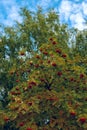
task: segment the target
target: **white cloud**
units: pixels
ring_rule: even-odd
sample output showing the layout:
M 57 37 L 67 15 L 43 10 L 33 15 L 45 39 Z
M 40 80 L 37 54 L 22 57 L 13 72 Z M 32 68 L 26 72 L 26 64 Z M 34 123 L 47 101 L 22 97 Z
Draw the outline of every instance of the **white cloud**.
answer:
M 14 4 L 15 0 L 14 1 L 10 0 L 2 0 L 1 2 L 0 0 L 0 4 L 7 5 L 9 5 Z
M 19 10 L 16 6 L 12 6 L 11 10 L 8 15 L 8 19 L 12 20 L 16 20 L 20 22 L 21 22 L 21 17 L 19 15 Z
M 87 15 L 87 3 L 85 2 L 83 2 L 82 5 L 82 7 L 84 15 Z
M 70 15 L 72 8 L 71 2 L 66 0 L 63 0 L 61 3 L 60 8 L 59 6 L 59 11 L 61 19 L 61 20 L 64 19 L 66 20 L 64 21 L 67 21 Z
M 87 26 L 83 24 L 85 23 L 84 16 L 87 15 L 87 6 L 86 2 L 82 2 L 81 4 L 81 2 L 77 4 L 77 3 L 67 0 L 62 0 L 61 4 L 59 8 L 60 18 L 62 21 L 68 22 L 69 19 L 70 21 L 72 26 L 78 28 L 79 30 L 83 30 L 83 29 L 87 28 Z
M 78 13 L 82 11 L 81 3 L 75 4 L 77 3 L 73 3 L 72 6 L 72 15 L 74 12 L 74 14 Z
M 85 21 L 84 20 L 82 14 L 83 13 L 78 13 L 76 14 L 72 14 L 70 17 L 71 21 L 75 22 L 73 23 L 79 23 L 77 22 L 81 23 Z
M 58 4 L 58 8 L 57 8 L 53 8 L 57 11 L 58 9 L 59 13 L 61 22 L 67 22 L 65 23 L 71 22 L 71 25 L 75 27 L 76 27 L 81 30 L 85 28 L 87 28 L 84 24 L 85 21 L 84 20 L 85 15 L 87 18 L 87 0 L 85 0 L 82 2 L 79 1 L 81 0 L 54 0 L 54 2 L 52 0 L 39 0 L 37 1 L 33 0 L 29 1 L 21 0 L 23 1 L 19 0 L 18 2 L 15 0 L 1 0 L 0 3 L 1 6 L 2 4 L 4 8 L 7 15 L 5 18 L 3 14 L 0 14 L 1 22 L 2 20 L 5 25 L 10 25 L 10 26 L 14 24 L 14 20 L 16 20 L 20 22 L 22 21 L 21 17 L 19 15 L 19 10 L 21 5 L 22 7 L 26 5 L 31 11 L 36 11 L 37 6 L 41 6 L 42 8 L 46 10 L 49 6 L 52 7 L 53 7 L 54 4 L 54 7 L 55 7 L 54 3 L 56 2 L 60 3 Z
M 21 17 L 19 15 L 19 8 L 15 0 L 14 1 L 12 0 L 5 0 L 7 1 L 3 0 L 2 3 L 2 4 L 5 9 L 6 14 L 7 14 L 6 18 L 3 18 L 3 24 L 5 25 L 12 26 L 14 24 L 14 20 L 16 20 L 20 22 L 21 22 Z
M 38 0 L 40 1 L 37 3 L 37 5 L 42 7 L 45 8 L 43 7 L 47 8 L 51 2 L 51 0 Z
M 80 30 L 87 29 L 87 26 L 82 23 L 77 24 L 79 23 L 75 24 L 75 26 L 74 27 L 79 29 Z
M 72 23 L 72 27 L 73 25 L 74 27 L 80 29 L 78 30 L 82 30 L 86 28 L 85 24 L 84 26 L 85 21 L 81 12 L 80 13 L 72 14 L 71 13 L 70 19 Z

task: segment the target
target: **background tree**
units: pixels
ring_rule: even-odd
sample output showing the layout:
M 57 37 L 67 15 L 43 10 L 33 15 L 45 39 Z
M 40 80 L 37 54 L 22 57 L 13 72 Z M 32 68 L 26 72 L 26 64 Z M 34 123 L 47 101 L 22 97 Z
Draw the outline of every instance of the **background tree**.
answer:
M 87 47 L 87 30 L 82 30 L 84 31 L 79 31 L 76 36 L 76 45 L 75 49 L 77 53 L 79 53 L 82 57 L 86 57 L 87 53 L 86 55 Z

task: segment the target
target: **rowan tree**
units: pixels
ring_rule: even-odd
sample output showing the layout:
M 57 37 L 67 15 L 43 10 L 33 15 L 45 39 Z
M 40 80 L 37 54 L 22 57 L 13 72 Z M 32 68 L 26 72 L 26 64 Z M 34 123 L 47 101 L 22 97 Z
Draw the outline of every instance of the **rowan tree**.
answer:
M 64 24 L 60 24 L 58 13 L 52 10 L 50 11 L 45 15 L 41 9 L 39 8 L 36 13 L 34 12 L 32 12 L 25 8 L 24 8 L 20 10 L 20 15 L 22 18 L 22 22 L 20 23 L 16 22 L 13 27 L 3 27 L 2 30 L 0 38 L 1 38 L 0 45 L 0 55 L 1 61 L 0 68 L 0 84 L 2 99 L 0 99 L 2 104 L 3 108 L 7 105 L 9 101 L 7 97 L 8 97 L 8 93 L 10 89 L 11 90 L 16 83 L 15 82 L 15 72 L 19 67 L 20 69 L 20 60 L 23 56 L 24 54 L 24 60 L 31 58 L 31 57 L 33 54 L 33 52 L 38 52 L 38 47 L 40 47 L 43 43 L 46 44 L 50 36 L 56 37 L 61 42 L 62 46 L 63 46 L 69 50 L 67 43 L 68 39 L 68 33 L 67 26 Z M 13 77 L 9 77 L 8 74 L 10 68 L 11 72 L 9 73 L 14 73 Z M 23 77 L 24 76 L 20 77 L 23 78 Z M 5 91 L 2 91 L 3 90 Z
M 81 57 L 77 56 L 71 59 L 71 58 L 67 53 L 67 52 L 56 39 L 52 38 L 51 37 L 47 44 L 43 44 L 39 49 L 38 53 L 35 52 L 31 59 L 22 62 L 19 69 L 15 71 L 17 75 L 16 84 L 13 88 L 9 93 L 9 99 L 10 101 L 7 107 L 7 112 L 3 113 L 2 127 L 5 122 L 7 126 L 8 125 L 10 124 L 10 128 L 11 130 L 14 125 L 15 129 L 24 130 L 29 130 L 27 129 L 36 130 L 45 129 L 49 130 L 54 129 L 72 129 L 70 130 L 77 129 L 85 129 L 87 124 L 86 120 L 87 116 L 86 112 L 87 108 L 86 101 L 87 82 L 86 80 L 87 76 L 85 73 L 85 68 L 78 65 L 80 58 Z M 22 72 L 24 75 L 26 80 L 22 81 L 21 77 Z M 13 73 L 9 73 L 9 75 L 13 76 Z
M 0 72 L 0 85 L 2 93 L 2 104 L 3 102 L 2 108 L 0 111 L 0 129 L 5 130 L 54 130 L 68 130 L 66 129 L 75 130 L 86 130 L 87 128 L 87 80 L 86 66 L 87 58 L 82 56 L 73 49 L 69 48 L 68 44 L 70 39 L 69 38 L 69 33 L 66 24 L 60 24 L 58 15 L 52 11 L 45 16 L 40 8 L 37 13 L 33 13 L 27 10 L 28 9 L 23 9 L 23 11 L 21 14 L 23 17 L 23 22 L 19 24 L 18 22 L 14 28 L 5 28 L 5 35 L 1 37 L 1 43 L 0 41 L 1 51 L 1 57 L 2 59 Z M 83 65 L 80 65 L 82 61 Z M 3 100 L 5 96 L 5 102 Z

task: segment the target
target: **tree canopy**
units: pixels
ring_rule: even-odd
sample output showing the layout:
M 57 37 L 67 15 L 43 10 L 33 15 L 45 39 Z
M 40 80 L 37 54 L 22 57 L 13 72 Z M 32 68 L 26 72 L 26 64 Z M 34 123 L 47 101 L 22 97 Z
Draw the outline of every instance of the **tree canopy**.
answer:
M 22 8 L 20 14 L 22 18 L 22 23 L 15 22 L 17 23 L 12 27 L 4 27 L 4 33 L 2 33 L 0 43 L 0 57 L 1 61 L 0 66 L 0 109 L 1 107 L 0 114 L 1 118 L 0 119 L 0 129 L 3 130 L 54 130 L 65 130 L 69 129 L 74 130 L 80 129 L 79 130 L 87 129 L 87 95 L 86 97 L 87 91 L 87 69 L 86 61 L 87 63 L 86 52 L 86 38 L 87 30 L 80 31 L 75 29 L 69 29 L 68 24 L 61 24 L 59 18 L 59 14 L 53 10 L 51 10 L 45 14 L 40 7 L 37 12 L 32 12 L 25 8 Z

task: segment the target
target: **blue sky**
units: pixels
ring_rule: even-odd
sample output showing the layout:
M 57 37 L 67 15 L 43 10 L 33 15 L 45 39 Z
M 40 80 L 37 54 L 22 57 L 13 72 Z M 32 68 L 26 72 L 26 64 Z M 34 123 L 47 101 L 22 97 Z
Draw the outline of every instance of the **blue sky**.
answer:
M 45 10 L 45 11 L 50 8 L 52 8 L 56 9 L 54 10 L 59 12 L 61 22 L 64 22 L 69 24 L 70 26 L 75 27 L 81 30 L 82 30 L 86 28 L 87 30 L 87 25 L 83 24 L 85 23 L 84 17 L 85 18 L 87 19 L 87 0 L 0 0 L 0 23 L 4 23 L 2 24 L 11 26 L 15 23 L 12 21 L 16 20 L 20 22 L 22 21 L 21 16 L 20 18 L 19 13 L 20 7 L 26 6 L 31 10 L 35 11 L 39 5 L 40 6 Z

